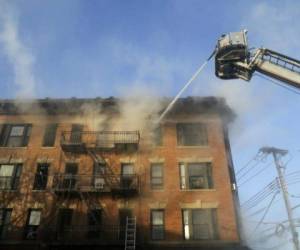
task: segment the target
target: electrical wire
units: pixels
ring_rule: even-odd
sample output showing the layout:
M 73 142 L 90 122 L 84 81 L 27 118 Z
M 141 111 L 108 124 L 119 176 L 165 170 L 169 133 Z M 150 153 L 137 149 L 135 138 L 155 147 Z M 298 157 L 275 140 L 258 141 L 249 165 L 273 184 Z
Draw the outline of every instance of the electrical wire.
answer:
M 260 156 L 260 152 L 257 152 L 255 156 L 248 161 L 245 165 L 236 172 L 236 176 L 237 176 L 245 169 L 249 166 L 252 161 L 256 161 L 258 160 Z
M 285 89 L 290 91 L 291 92 L 296 93 L 294 94 L 300 95 L 300 91 L 296 90 L 296 88 L 290 87 L 286 87 L 288 86 L 283 85 L 277 81 L 274 80 L 261 74 L 257 73 L 253 74 L 256 76 L 258 76 L 262 78 L 275 84 L 276 85 L 281 87 Z
M 255 174 L 250 177 L 240 184 L 237 186 L 240 187 L 247 183 L 255 177 L 257 176 L 263 172 L 267 169 L 272 165 L 272 162 L 271 162 L 268 164 L 262 169 Z
M 250 235 L 250 238 L 252 238 L 252 237 L 256 231 L 263 222 L 264 219 L 269 211 L 270 208 L 276 196 L 278 195 L 279 191 L 278 191 L 275 193 L 274 194 L 270 202 L 265 210 L 264 214 L 263 215 L 258 223 L 255 227 L 253 231 Z

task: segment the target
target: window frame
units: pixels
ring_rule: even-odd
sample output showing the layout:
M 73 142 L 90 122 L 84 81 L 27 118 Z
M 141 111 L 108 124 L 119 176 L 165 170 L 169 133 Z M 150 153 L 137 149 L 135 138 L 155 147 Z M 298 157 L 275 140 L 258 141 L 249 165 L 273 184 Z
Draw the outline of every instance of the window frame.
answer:
M 178 123 L 176 124 L 177 146 L 182 147 L 205 147 L 209 145 L 208 131 L 208 127 L 206 123 L 202 122 L 197 122 L 191 123 L 193 122 L 189 123 Z M 190 131 L 188 131 L 192 129 L 195 131 L 197 130 L 197 134 L 194 134 Z M 199 126 L 199 128 L 194 127 L 193 129 L 192 126 Z M 194 141 L 196 139 L 199 141 Z M 193 140 L 189 142 L 188 143 L 189 140 Z M 199 134 L 198 133 L 201 133 L 201 135 Z
M 36 191 L 42 191 L 46 190 L 48 182 L 49 173 L 49 169 L 50 165 L 49 163 L 39 163 L 38 162 L 33 185 L 33 190 Z M 48 168 L 47 169 L 46 178 L 43 173 L 41 174 L 38 173 L 40 167 L 45 166 Z M 39 181 L 38 178 L 41 178 L 43 183 L 43 184 L 37 182 Z M 43 179 L 45 178 L 46 180 Z
M 159 190 L 164 188 L 164 164 L 162 163 L 151 163 L 150 168 L 150 183 L 151 189 L 155 190 Z M 161 170 L 161 177 L 156 177 L 153 175 L 153 171 L 154 167 L 158 167 L 156 166 L 160 166 Z M 158 184 L 152 181 L 155 179 L 159 179 L 161 180 L 161 184 Z
M 53 147 L 55 146 L 56 138 L 57 133 L 58 125 L 57 123 L 49 123 L 51 124 L 47 124 L 45 128 L 44 133 L 42 144 L 42 147 Z
M 0 179 L 3 178 L 3 179 L 7 178 L 10 178 L 10 183 L 8 188 L 8 186 L 3 188 L 2 188 L 0 184 L 0 191 L 14 191 L 18 190 L 20 184 L 20 180 L 22 172 L 22 164 L 0 164 L 0 172 L 1 170 L 1 166 L 13 166 L 12 176 L 2 176 L 1 174 Z M 6 181 L 4 182 L 6 183 Z M 6 186 L 6 184 L 4 185 Z
M 150 230 L 151 240 L 159 241 L 160 240 L 165 240 L 165 210 L 163 209 L 151 209 L 150 212 Z M 154 214 L 156 212 L 161 212 L 162 214 L 163 219 L 162 220 L 163 223 L 161 224 L 153 224 Z M 162 237 L 160 238 L 156 238 L 152 236 L 154 236 L 154 232 L 155 228 L 159 228 L 160 231 L 162 228 Z
M 214 189 L 213 174 L 212 162 L 179 162 L 179 171 L 180 189 L 183 190 L 197 190 Z M 205 170 L 206 174 L 204 177 L 202 175 L 196 176 L 190 176 L 189 166 L 193 165 L 191 164 L 199 164 L 200 167 L 204 167 L 207 169 Z M 204 187 L 199 187 L 199 188 L 191 186 L 193 182 L 191 180 L 192 177 L 204 178 L 205 180 L 204 181 L 207 185 Z M 205 166 L 200 166 L 203 165 Z
M 37 234 L 38 230 L 39 226 L 40 228 L 42 217 L 42 209 L 40 208 L 29 208 L 28 211 L 27 218 L 24 230 L 24 239 L 29 240 L 36 240 L 38 236 Z M 39 212 L 39 221 L 38 225 L 32 224 L 30 224 L 30 221 L 32 212 Z M 28 234 L 31 233 L 34 235 L 30 237 L 29 238 Z
M 27 147 L 29 142 L 29 139 L 31 134 L 32 128 L 32 124 L 26 123 L 10 123 L 8 124 L 2 124 L 1 128 L 0 137 L 0 147 L 7 147 L 11 148 L 22 147 Z M 23 127 L 23 131 L 22 135 L 14 136 L 11 135 L 12 131 L 14 127 Z M 10 143 L 10 139 L 12 138 L 18 138 L 21 140 L 20 141 L 19 145 L 9 145 Z
M 7 236 L 9 229 L 9 228 L 11 224 L 11 217 L 13 209 L 11 208 L 0 208 L 0 239 L 5 239 Z
M 182 229 L 183 239 L 187 241 L 198 241 L 215 240 L 219 239 L 217 217 L 217 209 L 215 208 L 207 208 L 205 209 L 201 208 L 195 208 L 191 209 L 182 209 Z M 209 232 L 208 233 L 208 237 L 199 238 L 195 238 L 195 226 L 200 225 L 205 225 L 205 223 L 199 224 L 201 223 L 195 223 L 193 217 L 194 217 L 193 213 L 198 211 L 205 212 L 208 214 L 204 215 L 205 218 L 209 218 L 208 228 Z M 184 213 L 187 212 L 188 216 L 188 224 L 185 223 L 185 218 Z M 187 238 L 185 230 L 186 225 L 187 227 L 188 225 L 188 230 L 189 238 Z M 203 221 L 206 222 L 207 224 L 207 221 Z

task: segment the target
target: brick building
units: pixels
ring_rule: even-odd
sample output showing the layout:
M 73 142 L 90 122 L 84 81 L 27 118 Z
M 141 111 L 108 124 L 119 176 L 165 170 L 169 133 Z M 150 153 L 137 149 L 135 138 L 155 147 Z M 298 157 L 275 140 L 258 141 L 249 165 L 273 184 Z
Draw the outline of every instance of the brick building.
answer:
M 205 98 L 182 98 L 159 126 L 153 126 L 151 115 L 147 117 L 149 125 L 137 130 L 125 129 L 114 125 L 120 117 L 120 101 L 114 98 L 104 99 L 94 99 L 38 100 L 33 103 L 16 103 L 8 100 L 0 101 L 0 249 L 79 249 L 124 249 L 125 239 L 128 250 L 136 243 L 136 249 L 180 249 L 244 249 L 240 243 L 236 204 L 237 199 L 233 169 L 227 131 L 227 124 L 234 119 L 234 115 L 223 99 L 211 97 Z M 92 115 L 86 115 L 82 108 L 85 105 L 96 110 Z M 98 117 L 103 117 L 100 127 Z

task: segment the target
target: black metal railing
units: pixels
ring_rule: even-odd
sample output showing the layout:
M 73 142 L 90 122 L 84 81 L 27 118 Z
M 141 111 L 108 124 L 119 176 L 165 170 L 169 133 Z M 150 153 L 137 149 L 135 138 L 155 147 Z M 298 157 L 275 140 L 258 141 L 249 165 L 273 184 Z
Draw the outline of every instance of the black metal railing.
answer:
M 61 137 L 61 146 L 80 146 L 100 148 L 113 148 L 119 144 L 138 144 L 140 139 L 139 131 L 87 131 L 77 132 L 67 131 L 63 131 Z
M 130 175 L 108 175 L 104 174 L 100 175 L 84 175 L 62 174 L 57 174 L 53 176 L 53 182 L 52 187 L 55 191 L 62 192 L 72 191 L 91 192 L 110 192 L 115 190 L 130 191 L 138 190 L 139 186 L 139 176 L 134 174 Z

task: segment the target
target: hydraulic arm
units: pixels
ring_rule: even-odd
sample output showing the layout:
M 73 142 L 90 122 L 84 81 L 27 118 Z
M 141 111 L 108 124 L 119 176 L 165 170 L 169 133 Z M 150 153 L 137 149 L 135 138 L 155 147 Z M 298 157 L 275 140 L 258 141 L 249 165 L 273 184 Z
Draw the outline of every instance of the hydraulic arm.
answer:
M 256 71 L 286 83 L 295 87 L 300 88 L 300 61 L 271 50 L 264 48 L 257 49 L 252 52 L 248 49 L 246 31 L 242 31 L 240 32 L 235 32 L 224 35 L 218 40 L 215 58 L 215 72 L 216 76 L 222 79 L 235 79 L 240 78 L 249 81 L 255 71 Z

